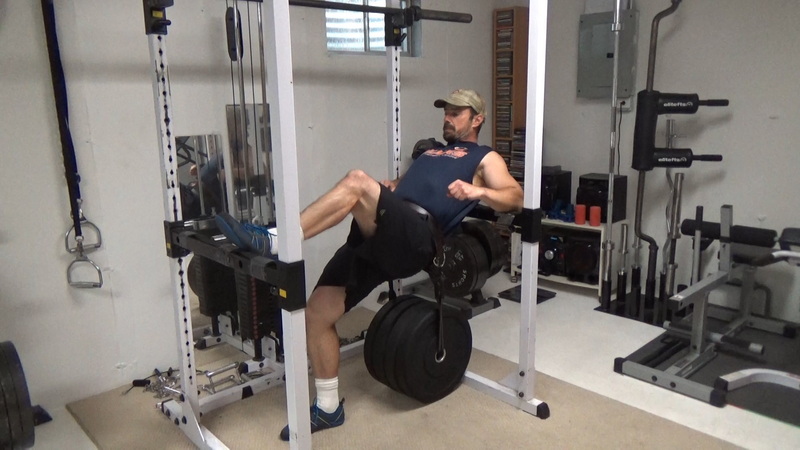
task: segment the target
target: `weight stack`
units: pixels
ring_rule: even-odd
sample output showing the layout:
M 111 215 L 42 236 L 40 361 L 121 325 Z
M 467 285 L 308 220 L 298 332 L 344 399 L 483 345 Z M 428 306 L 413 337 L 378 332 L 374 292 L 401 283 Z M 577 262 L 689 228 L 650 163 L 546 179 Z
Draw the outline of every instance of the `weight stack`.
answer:
M 235 314 L 237 310 L 236 283 L 233 269 L 229 268 L 210 259 L 194 254 L 187 269 L 190 289 L 198 296 L 200 313 L 206 316 L 215 317 L 228 311 Z
M 424 403 L 432 403 L 448 395 L 460 385 L 471 356 L 472 344 L 471 330 L 467 318 L 450 308 L 444 308 L 444 358 L 437 358 L 439 317 L 438 305 L 414 295 L 403 295 L 388 303 L 375 315 L 368 329 L 364 344 L 364 355 L 366 367 L 373 378 L 394 390 Z
M 235 271 L 236 292 L 238 301 L 239 324 L 241 339 L 247 339 L 258 340 L 273 332 L 282 340 L 282 323 L 280 319 L 280 310 L 277 303 L 277 298 L 270 293 L 269 285 L 263 281 L 252 277 L 242 272 Z

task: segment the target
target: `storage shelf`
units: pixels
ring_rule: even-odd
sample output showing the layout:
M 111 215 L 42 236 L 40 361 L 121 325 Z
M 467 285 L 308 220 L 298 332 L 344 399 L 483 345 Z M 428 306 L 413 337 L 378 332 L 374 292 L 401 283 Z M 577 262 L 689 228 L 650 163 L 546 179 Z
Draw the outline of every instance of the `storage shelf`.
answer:
M 525 128 L 526 124 L 528 11 L 526 7 L 512 7 L 494 10 L 493 81 L 492 131 L 493 147 L 505 160 L 511 170 L 512 150 L 516 131 Z M 517 179 L 522 183 L 522 176 L 518 174 Z M 519 171 L 518 164 L 514 170 Z
M 592 226 L 588 224 L 577 224 L 573 222 L 568 222 L 552 219 L 548 219 L 544 218 L 546 219 L 542 219 L 542 226 L 550 226 L 563 228 L 576 229 L 597 232 L 602 232 L 606 224 L 602 224 L 599 226 Z
M 588 224 L 578 224 L 551 219 L 542 219 L 542 228 L 556 228 L 586 232 L 595 233 L 599 234 L 599 244 L 601 247 L 607 238 L 607 228 L 605 222 L 598 226 L 592 226 Z M 598 283 L 594 284 L 570 280 L 570 279 L 564 276 L 556 275 L 538 275 L 539 279 L 561 284 L 596 290 L 599 299 L 601 292 L 601 282 L 605 268 L 605 260 L 602 256 L 601 250 L 598 272 Z M 616 270 L 619 262 L 619 258 L 612 258 L 612 274 L 611 278 L 612 286 L 612 292 L 616 287 Z M 626 221 L 614 222 L 614 225 L 619 225 L 627 223 Z
M 575 281 L 571 280 L 566 277 L 557 275 L 545 275 L 539 274 L 538 277 L 540 280 L 544 280 L 560 284 L 568 285 L 596 290 L 599 288 L 598 284 L 593 284 Z

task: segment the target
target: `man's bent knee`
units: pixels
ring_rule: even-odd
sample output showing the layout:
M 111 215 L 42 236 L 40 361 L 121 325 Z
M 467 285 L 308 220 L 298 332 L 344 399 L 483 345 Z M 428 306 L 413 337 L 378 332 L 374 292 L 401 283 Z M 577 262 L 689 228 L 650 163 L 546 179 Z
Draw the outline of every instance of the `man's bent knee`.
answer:
M 350 170 L 342 181 L 342 183 L 354 190 L 363 191 L 367 188 L 373 183 L 377 183 L 377 181 L 375 180 L 362 170 L 354 169 L 355 170 Z
M 308 301 L 306 311 L 306 319 L 307 325 L 328 326 L 332 326 L 345 313 L 345 299 L 346 295 L 344 287 L 332 286 L 318 286 L 312 293 Z

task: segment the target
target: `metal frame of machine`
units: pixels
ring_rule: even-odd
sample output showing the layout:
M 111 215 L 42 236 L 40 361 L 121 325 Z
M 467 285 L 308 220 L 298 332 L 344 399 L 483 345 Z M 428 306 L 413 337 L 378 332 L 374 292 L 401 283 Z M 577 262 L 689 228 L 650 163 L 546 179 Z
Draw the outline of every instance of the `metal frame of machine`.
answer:
M 305 329 L 305 280 L 301 246 L 302 232 L 299 221 L 300 214 L 289 5 L 323 7 L 327 2 L 277 0 L 263 2 L 266 7 L 266 41 L 270 44 L 265 47 L 272 137 L 276 218 L 281 237 L 278 246 L 279 259 L 249 256 L 220 248 L 203 230 L 202 222 L 183 221 L 176 167 L 174 122 L 166 45 L 168 21 L 165 9 L 173 4 L 173 0 L 143 0 L 146 31 L 149 39 L 152 67 L 155 113 L 160 141 L 162 180 L 164 191 L 165 231 L 172 278 L 176 329 L 181 359 L 180 373 L 181 387 L 174 400 L 162 402 L 162 410 L 199 448 L 228 448 L 199 421 L 202 413 L 280 383 L 285 374 L 291 448 L 310 448 L 308 371 Z M 283 364 L 273 364 L 273 375 L 255 379 L 230 391 L 224 390 L 200 399 L 194 353 L 192 320 L 190 315 L 186 257 L 190 251 L 243 271 L 273 286 L 281 306 L 285 347 Z M 531 1 L 530 14 L 528 93 L 528 147 L 533 150 L 526 153 L 526 177 L 523 215 L 528 225 L 522 229 L 522 282 L 519 367 L 500 383 L 469 372 L 465 376 L 464 383 L 540 418 L 549 417 L 548 405 L 534 397 L 535 371 L 534 364 L 538 245 L 538 211 L 541 168 L 547 12 L 547 1 Z M 387 54 L 387 62 L 389 149 L 389 172 L 399 175 L 400 87 L 398 49 L 393 47 Z M 446 20 L 447 13 L 430 11 L 427 19 Z M 352 354 L 359 350 L 357 345 L 343 348 L 343 353 Z M 268 359 L 275 349 L 265 340 Z M 262 2 L 258 1 L 259 15 Z

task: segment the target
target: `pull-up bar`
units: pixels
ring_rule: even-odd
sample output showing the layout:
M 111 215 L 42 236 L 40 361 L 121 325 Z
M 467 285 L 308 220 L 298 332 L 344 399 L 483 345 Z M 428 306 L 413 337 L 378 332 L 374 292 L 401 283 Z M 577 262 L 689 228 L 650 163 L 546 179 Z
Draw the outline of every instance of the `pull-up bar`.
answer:
M 355 11 L 360 12 L 384 14 L 391 25 L 396 28 L 405 28 L 420 20 L 430 20 L 463 23 L 472 23 L 472 15 L 467 13 L 461 13 L 433 10 L 425 10 L 416 6 L 409 7 L 404 9 L 351 4 L 317 0 L 289 0 L 289 5 L 294 6 Z M 168 26 L 172 23 L 166 17 L 166 8 L 173 6 L 175 0 L 143 0 L 146 33 L 166 35 Z M 387 43 L 392 36 L 397 34 L 398 30 L 387 30 Z
M 351 4 L 317 0 L 289 0 L 289 5 L 295 6 L 354 11 L 372 13 L 379 13 L 388 15 L 401 14 L 410 14 L 413 21 L 426 20 L 430 20 L 465 23 L 471 23 L 473 15 L 465 13 L 458 13 L 434 10 L 424 10 L 418 7 L 411 7 L 404 9 Z

